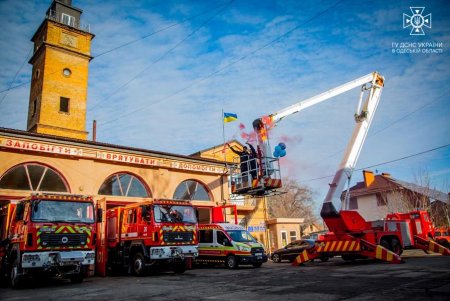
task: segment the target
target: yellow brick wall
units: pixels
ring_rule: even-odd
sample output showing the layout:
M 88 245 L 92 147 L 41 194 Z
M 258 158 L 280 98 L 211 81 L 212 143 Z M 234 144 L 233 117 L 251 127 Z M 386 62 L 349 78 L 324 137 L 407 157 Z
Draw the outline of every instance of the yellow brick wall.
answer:
M 220 145 L 201 152 L 200 157 L 205 158 L 213 159 L 221 161 L 225 161 L 231 163 L 235 162 L 239 162 L 239 156 L 230 150 L 228 146 Z M 230 144 L 233 148 L 238 150 L 242 150 L 243 145 L 236 141 L 234 141 L 230 142 Z
M 30 111 L 29 116 L 28 129 L 34 132 L 87 140 L 86 123 L 87 89 L 88 85 L 88 68 L 90 59 L 90 42 L 94 35 L 48 20 L 34 41 L 37 47 L 44 39 L 45 47 L 32 60 L 34 74 L 40 69 L 40 79 L 33 79 L 30 94 L 30 108 L 32 112 L 33 101 L 38 98 L 39 110 L 34 117 Z M 60 112 L 60 97 L 69 98 L 69 113 Z M 64 68 L 70 69 L 71 75 L 66 77 L 63 73 Z

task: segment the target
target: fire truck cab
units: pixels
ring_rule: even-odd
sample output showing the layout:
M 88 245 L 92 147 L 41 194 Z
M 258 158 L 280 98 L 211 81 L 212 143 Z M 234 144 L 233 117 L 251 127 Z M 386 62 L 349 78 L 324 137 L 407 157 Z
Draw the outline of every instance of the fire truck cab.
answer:
M 154 200 L 146 202 L 142 202 L 114 208 L 107 211 L 106 231 L 107 235 L 107 267 L 113 272 L 118 272 L 126 269 L 131 273 L 138 276 L 143 276 L 150 270 L 162 268 L 170 268 L 176 273 L 182 273 L 192 264 L 192 259 L 198 256 L 197 231 L 197 223 L 196 212 L 190 202 L 171 200 Z
M 80 282 L 93 266 L 95 259 L 95 251 L 96 231 L 95 227 L 96 217 L 94 203 L 92 197 L 85 196 L 58 194 L 34 194 L 20 201 L 13 201 L 0 207 L 1 241 L 2 249 L 1 268 L 2 276 L 10 280 L 12 288 L 19 288 L 26 277 L 45 275 L 67 278 L 76 283 Z
M 450 246 L 450 238 L 449 229 L 446 227 L 438 227 L 434 229 L 434 240 L 440 244 L 447 247 L 448 249 Z

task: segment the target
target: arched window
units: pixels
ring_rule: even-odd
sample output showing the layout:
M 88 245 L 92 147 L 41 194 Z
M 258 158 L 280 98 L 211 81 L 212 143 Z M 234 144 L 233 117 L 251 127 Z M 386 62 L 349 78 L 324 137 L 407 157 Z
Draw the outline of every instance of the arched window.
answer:
M 66 182 L 58 172 L 47 166 L 36 163 L 26 163 L 13 167 L 2 176 L 0 180 L 0 188 L 6 189 L 38 191 L 59 192 L 70 192 Z
M 186 180 L 179 184 L 175 191 L 173 199 L 188 200 L 192 200 L 211 201 L 210 196 L 205 186 L 201 183 L 195 180 Z
M 111 176 L 104 181 L 99 190 L 98 194 L 101 195 L 124 196 L 125 197 L 142 197 L 144 198 L 151 197 L 150 191 L 146 186 L 140 179 L 133 175 L 125 173 L 118 173 Z

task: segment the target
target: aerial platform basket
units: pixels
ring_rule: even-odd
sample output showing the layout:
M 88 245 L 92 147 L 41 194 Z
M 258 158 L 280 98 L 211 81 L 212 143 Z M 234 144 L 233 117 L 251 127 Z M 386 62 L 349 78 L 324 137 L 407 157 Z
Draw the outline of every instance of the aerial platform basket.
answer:
M 230 166 L 230 181 L 231 193 L 237 195 L 264 196 L 277 194 L 277 189 L 282 187 L 279 164 L 279 159 L 271 157 L 263 157 L 261 158 L 254 158 L 238 164 L 236 163 Z

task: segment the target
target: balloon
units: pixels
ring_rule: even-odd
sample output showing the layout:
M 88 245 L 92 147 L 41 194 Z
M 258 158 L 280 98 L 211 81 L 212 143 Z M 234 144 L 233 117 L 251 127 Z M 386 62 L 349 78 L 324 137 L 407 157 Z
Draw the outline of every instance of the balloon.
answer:
M 278 153 L 282 150 L 280 146 L 278 144 L 275 148 L 275 152 L 279 152 Z
M 285 150 L 286 148 L 286 144 L 281 142 L 281 143 L 278 144 L 282 150 Z
M 273 155 L 274 157 L 278 158 L 279 156 L 279 152 L 275 151 L 274 150 Z
M 286 150 L 282 149 L 279 153 L 280 158 L 281 157 L 284 157 L 286 154 Z

